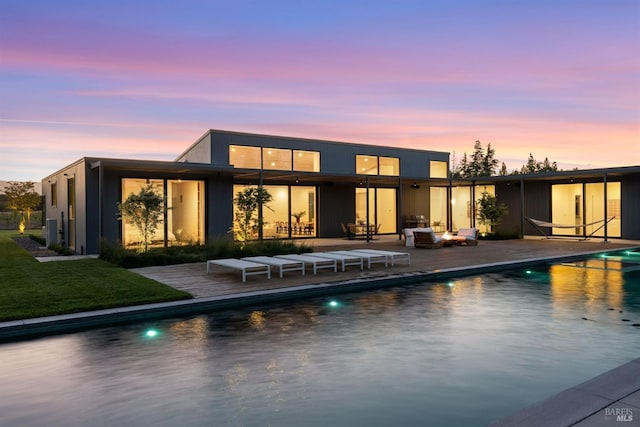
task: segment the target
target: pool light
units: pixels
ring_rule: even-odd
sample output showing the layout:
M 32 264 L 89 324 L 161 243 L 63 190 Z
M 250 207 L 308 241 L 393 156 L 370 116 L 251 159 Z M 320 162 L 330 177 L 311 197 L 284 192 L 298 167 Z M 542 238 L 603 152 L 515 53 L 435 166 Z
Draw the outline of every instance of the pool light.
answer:
M 454 287 L 454 283 L 453 282 L 449 282 L 447 283 L 448 287 Z
M 335 308 L 339 307 L 340 305 L 340 303 L 339 302 L 335 300 L 331 300 L 328 304 L 330 307 Z
M 531 275 L 529 274 L 533 274 L 533 271 L 531 270 L 526 270 L 525 273 Z
M 155 329 L 149 329 L 145 331 L 144 336 L 148 338 L 154 338 L 158 336 L 159 334 L 159 332 Z

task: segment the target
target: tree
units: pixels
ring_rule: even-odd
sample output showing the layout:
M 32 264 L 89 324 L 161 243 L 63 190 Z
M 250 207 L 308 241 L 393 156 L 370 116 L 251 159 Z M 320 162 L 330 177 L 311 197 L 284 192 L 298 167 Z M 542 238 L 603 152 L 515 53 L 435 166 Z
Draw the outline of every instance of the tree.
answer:
M 153 183 L 150 183 L 141 189 L 138 194 L 131 193 L 124 202 L 118 204 L 119 218 L 131 221 L 141 234 L 142 238 L 142 251 L 146 253 L 159 224 L 162 220 L 165 209 L 164 198 L 154 188 Z
M 493 232 L 496 225 L 500 223 L 503 216 L 508 214 L 507 206 L 503 203 L 498 203 L 497 197 L 487 192 L 483 192 L 481 197 L 477 202 L 477 211 L 478 219 L 481 224 L 489 226 L 491 231 Z
M 485 155 L 482 146 L 481 141 L 477 140 L 474 145 L 474 151 L 471 157 L 471 161 L 467 173 L 467 177 L 477 177 L 482 175 L 482 172 Z
M 460 178 L 465 177 L 468 172 L 469 166 L 468 158 L 467 157 L 467 153 L 465 152 L 461 160 L 458 164 L 454 166 L 452 173 L 452 177 L 456 178 Z
M 27 226 L 30 226 L 31 214 L 33 210 L 38 208 L 41 202 L 41 196 L 35 192 L 34 188 L 35 184 L 30 181 L 26 182 L 9 182 L 5 189 L 5 193 L 8 207 L 22 214 L 22 221 L 24 221 L 24 214 L 26 211 L 27 217 Z
M 545 157 L 544 161 L 543 162 L 539 167 L 538 171 L 541 172 L 553 172 L 557 171 L 557 164 L 555 161 L 551 163 L 549 162 L 548 157 Z
M 530 152 L 526 165 L 522 165 L 521 172 L 523 174 L 532 173 L 536 173 L 536 169 L 537 163 L 535 159 L 531 153 Z
M 469 160 L 465 151 L 461 163 L 454 168 L 453 176 L 456 178 L 469 178 L 494 175 L 499 162 L 495 157 L 495 151 L 489 143 L 485 152 L 480 141 L 476 140 L 474 146 L 474 151 Z
M 259 207 L 262 206 L 270 209 L 267 205 L 272 199 L 271 194 L 261 186 L 256 187 L 249 187 L 237 193 L 234 199 L 234 203 L 236 207 L 236 211 L 234 221 L 234 231 L 239 241 L 247 241 L 257 231 L 262 229 L 263 223 L 263 219 Z M 256 211 L 259 214 L 256 216 Z
M 530 173 L 553 172 L 558 170 L 556 162 L 551 163 L 546 156 L 543 162 L 538 162 L 533 156 L 531 152 L 528 159 L 527 164 L 522 166 L 520 173 L 525 174 Z
M 491 146 L 491 142 L 487 146 L 486 152 L 482 160 L 481 165 L 480 172 L 480 176 L 493 176 L 498 165 L 499 161 L 495 157 L 495 150 Z
M 506 164 L 503 162 L 502 162 L 499 173 L 500 176 L 504 176 L 508 175 L 508 172 Z

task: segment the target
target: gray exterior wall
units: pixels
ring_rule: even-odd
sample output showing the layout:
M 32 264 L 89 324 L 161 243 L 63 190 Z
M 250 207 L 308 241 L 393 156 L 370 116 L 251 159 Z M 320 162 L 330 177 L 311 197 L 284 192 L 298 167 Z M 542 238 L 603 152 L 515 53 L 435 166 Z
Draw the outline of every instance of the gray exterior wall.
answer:
M 205 228 L 207 231 L 207 239 L 209 240 L 228 235 L 231 226 L 233 222 L 233 179 L 230 177 L 213 177 L 208 179 L 207 184 L 207 196 L 205 203 L 207 208 L 205 213 L 207 223 Z
M 89 199 L 87 195 L 85 161 L 82 159 L 48 176 L 42 180 L 42 189 L 45 200 L 45 225 L 47 219 L 55 219 L 58 232 L 54 234 L 56 238 L 54 242 L 60 244 L 64 241 L 65 245 L 73 247 L 77 253 L 87 253 L 87 230 L 86 226 L 88 219 L 93 213 L 88 203 Z M 69 203 L 68 182 L 70 178 L 74 178 L 75 188 L 75 238 L 70 242 L 71 235 L 69 227 L 69 212 L 68 207 Z M 57 184 L 57 202 L 55 207 L 51 205 L 52 200 L 51 187 L 52 182 Z
M 211 151 L 211 134 L 207 133 L 197 141 L 175 160 L 178 162 L 203 163 L 210 164 L 212 156 Z
M 331 237 L 342 236 L 343 232 L 341 228 L 341 223 L 347 224 L 353 222 L 355 217 L 355 186 L 351 185 L 341 185 L 330 183 L 325 183 L 318 188 L 318 237 Z
M 189 161 L 229 166 L 229 145 L 240 145 L 262 147 L 307 150 L 320 152 L 320 173 L 341 176 L 355 175 L 355 155 L 365 155 L 395 157 L 400 159 L 400 176 L 409 178 L 424 179 L 430 176 L 430 160 L 449 162 L 449 153 L 445 152 L 430 151 L 347 143 L 274 136 L 249 134 L 210 130 L 210 139 L 205 136 L 177 159 L 193 159 Z M 206 150 L 202 149 L 202 144 L 210 143 L 211 148 L 210 157 L 206 158 Z
M 622 177 L 621 182 L 621 214 L 622 218 L 621 227 L 621 233 L 623 238 L 633 240 L 640 240 L 640 175 Z

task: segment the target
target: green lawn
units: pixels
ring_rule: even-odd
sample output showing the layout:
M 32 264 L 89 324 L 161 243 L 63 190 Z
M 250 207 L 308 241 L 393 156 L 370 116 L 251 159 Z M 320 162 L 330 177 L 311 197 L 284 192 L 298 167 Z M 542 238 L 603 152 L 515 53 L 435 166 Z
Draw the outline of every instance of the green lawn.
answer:
M 94 259 L 56 262 L 40 263 L 11 239 L 18 233 L 13 231 L 0 231 L 0 321 L 13 320 L 110 308 L 192 298 L 190 294 L 164 285 L 103 261 Z

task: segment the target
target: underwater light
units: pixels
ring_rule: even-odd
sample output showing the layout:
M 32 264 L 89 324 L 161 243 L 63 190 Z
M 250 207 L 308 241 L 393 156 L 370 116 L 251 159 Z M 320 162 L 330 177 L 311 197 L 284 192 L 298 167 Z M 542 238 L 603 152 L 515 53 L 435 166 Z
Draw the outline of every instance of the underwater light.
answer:
M 328 304 L 329 306 L 333 308 L 341 306 L 339 302 L 335 300 L 331 300 Z
M 145 332 L 144 336 L 149 338 L 153 338 L 159 335 L 159 333 L 157 330 L 153 329 L 149 329 Z
M 454 283 L 452 282 L 448 282 L 447 286 L 448 285 L 450 287 L 454 287 Z
M 534 273 L 530 270 L 526 270 L 525 273 L 527 274 L 531 274 Z

